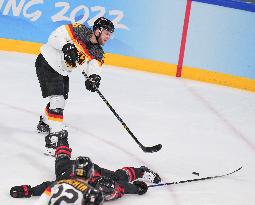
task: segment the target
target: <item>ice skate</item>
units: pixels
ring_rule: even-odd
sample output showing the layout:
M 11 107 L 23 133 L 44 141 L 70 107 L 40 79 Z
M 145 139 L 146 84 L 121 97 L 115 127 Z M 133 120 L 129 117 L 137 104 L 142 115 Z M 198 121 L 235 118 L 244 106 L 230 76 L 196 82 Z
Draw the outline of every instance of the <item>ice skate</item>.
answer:
M 44 134 L 48 134 L 50 131 L 49 125 L 47 124 L 43 121 L 43 117 L 41 115 L 40 118 L 39 122 L 37 126 L 37 132 L 40 133 Z
M 159 175 L 155 172 L 154 172 L 148 168 L 144 166 L 139 167 L 144 171 L 142 178 L 143 179 L 146 181 L 157 184 L 161 182 L 161 179 Z
M 45 150 L 44 154 L 46 155 L 55 156 L 55 150 L 57 146 L 59 140 L 63 142 L 64 140 L 68 145 L 67 136 L 68 138 L 68 134 L 67 130 L 60 130 L 62 131 L 51 133 L 49 133 L 45 138 Z

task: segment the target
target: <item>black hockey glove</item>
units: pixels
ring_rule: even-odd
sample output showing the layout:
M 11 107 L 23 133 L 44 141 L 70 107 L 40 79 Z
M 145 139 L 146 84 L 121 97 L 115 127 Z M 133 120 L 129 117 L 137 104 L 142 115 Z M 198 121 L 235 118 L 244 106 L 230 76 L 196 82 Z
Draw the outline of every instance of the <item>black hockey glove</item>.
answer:
M 85 81 L 85 85 L 86 89 L 92 92 L 94 92 L 98 89 L 100 84 L 101 78 L 100 76 L 96 74 L 91 74 L 93 75 L 90 75 L 88 79 Z
M 137 192 L 138 195 L 142 195 L 146 193 L 148 189 L 148 187 L 146 183 L 141 181 L 135 181 L 134 180 L 133 185 L 137 186 L 138 190 L 138 194 Z
M 70 43 L 68 43 L 63 46 L 62 50 L 64 54 L 64 59 L 67 65 L 71 67 L 76 67 L 76 61 L 78 61 L 78 51 L 74 44 Z
M 32 189 L 30 185 L 23 185 L 19 186 L 16 186 L 12 187 L 10 191 L 10 195 L 14 198 L 30 198 L 32 195 Z

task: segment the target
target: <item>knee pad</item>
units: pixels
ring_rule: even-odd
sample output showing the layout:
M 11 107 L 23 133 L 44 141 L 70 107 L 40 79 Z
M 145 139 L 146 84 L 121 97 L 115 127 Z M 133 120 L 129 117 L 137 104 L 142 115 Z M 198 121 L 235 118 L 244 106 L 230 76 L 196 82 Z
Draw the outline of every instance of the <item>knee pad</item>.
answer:
M 49 97 L 49 102 L 50 104 L 49 109 L 53 110 L 60 109 L 64 110 L 65 106 L 65 100 L 63 95 L 54 95 Z

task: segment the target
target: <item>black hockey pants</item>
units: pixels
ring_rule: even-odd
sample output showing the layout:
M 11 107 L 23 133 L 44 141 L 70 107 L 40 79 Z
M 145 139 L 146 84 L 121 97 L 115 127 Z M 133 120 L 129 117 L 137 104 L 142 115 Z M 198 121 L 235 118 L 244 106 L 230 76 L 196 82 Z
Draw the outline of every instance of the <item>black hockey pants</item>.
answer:
M 67 76 L 63 76 L 61 75 L 52 68 L 44 58 L 42 54 L 39 54 L 35 62 L 36 72 L 40 85 L 42 93 L 43 98 L 54 95 L 63 95 L 66 100 L 68 98 L 69 86 L 69 77 Z

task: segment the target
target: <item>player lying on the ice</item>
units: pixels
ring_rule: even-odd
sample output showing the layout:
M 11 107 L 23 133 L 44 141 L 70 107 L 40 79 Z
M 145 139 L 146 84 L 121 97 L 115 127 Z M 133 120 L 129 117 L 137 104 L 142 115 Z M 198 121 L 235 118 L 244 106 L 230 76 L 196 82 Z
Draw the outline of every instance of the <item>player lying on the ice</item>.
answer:
M 88 157 L 79 157 L 75 162 L 73 169 L 74 171 L 70 177 L 56 180 L 51 182 L 47 181 L 33 188 L 28 185 L 16 186 L 11 188 L 10 193 L 12 197 L 16 198 L 20 198 L 34 196 L 40 196 L 39 200 L 35 202 L 35 205 L 57 205 L 64 204 L 87 205 L 102 205 L 104 201 L 104 196 L 102 192 L 93 187 L 88 184 L 90 178 L 93 170 L 93 164 Z
M 46 181 L 38 185 L 33 187 L 29 185 L 25 185 L 17 186 L 12 187 L 10 191 L 10 195 L 15 198 L 27 198 L 33 196 L 38 196 L 42 195 L 44 191 L 48 192 L 46 188 L 50 186 L 55 183 L 59 184 L 63 181 L 61 180 L 68 181 L 72 180 L 76 177 L 81 177 L 85 179 L 89 178 L 88 184 L 103 193 L 104 200 L 107 201 L 117 199 L 121 197 L 125 194 L 136 194 L 141 195 L 146 193 L 148 188 L 146 183 L 144 181 L 155 183 L 159 183 L 161 180 L 158 174 L 152 171 L 146 167 L 142 166 L 138 168 L 130 167 L 125 167 L 116 171 L 112 171 L 102 168 L 97 165 L 92 163 L 88 157 L 79 157 L 74 160 L 71 159 L 71 150 L 69 147 L 66 139 L 59 139 L 56 151 L 55 170 L 56 177 L 56 181 Z M 55 199 L 63 199 L 64 193 L 57 197 L 54 195 L 50 196 Z M 75 189 L 75 183 L 73 184 L 68 184 Z M 142 181 L 136 180 L 141 179 Z M 63 192 L 67 190 L 62 190 Z

